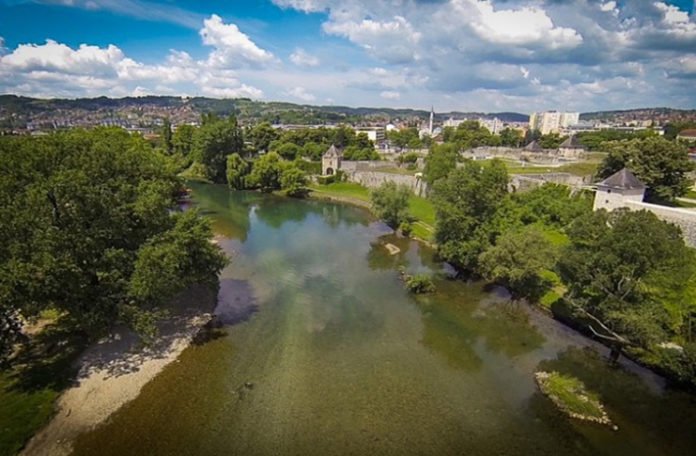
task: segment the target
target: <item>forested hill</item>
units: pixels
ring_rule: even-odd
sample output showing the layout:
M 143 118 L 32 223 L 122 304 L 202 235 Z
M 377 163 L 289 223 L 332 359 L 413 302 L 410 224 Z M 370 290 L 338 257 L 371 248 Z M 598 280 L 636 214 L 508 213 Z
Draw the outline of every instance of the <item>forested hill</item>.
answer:
M 148 126 L 165 117 L 170 117 L 174 123 L 195 122 L 202 113 L 215 113 L 221 115 L 236 114 L 243 123 L 263 121 L 287 124 L 317 124 L 345 122 L 358 125 L 396 121 L 415 122 L 426 120 L 430 114 L 428 110 L 334 106 L 317 106 L 280 102 L 266 102 L 247 99 L 217 99 L 201 97 L 186 98 L 165 96 L 130 97 L 120 98 L 40 99 L 10 95 L 0 95 L 0 128 L 25 128 L 28 123 L 53 124 L 57 126 L 86 125 L 108 121 L 116 124 L 128 122 L 130 126 Z M 493 113 L 466 112 L 435 112 L 436 121 L 442 121 L 451 117 L 458 118 L 497 117 L 503 121 L 526 122 L 529 115 L 511 112 Z
M 676 109 L 664 107 L 657 107 L 655 108 L 642 108 L 627 110 L 603 111 L 585 113 L 581 114 L 581 120 L 597 120 L 611 122 L 653 121 L 657 124 L 662 124 L 667 122 L 684 121 L 691 121 L 696 120 L 696 109 Z

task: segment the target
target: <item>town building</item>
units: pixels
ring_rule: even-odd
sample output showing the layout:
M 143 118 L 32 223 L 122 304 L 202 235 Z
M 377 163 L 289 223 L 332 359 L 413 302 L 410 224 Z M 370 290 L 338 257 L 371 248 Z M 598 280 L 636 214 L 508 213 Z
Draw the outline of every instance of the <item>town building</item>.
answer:
M 575 159 L 581 158 L 584 154 L 586 150 L 585 148 L 579 141 L 575 135 L 572 135 L 567 139 L 559 146 L 558 150 L 560 156 L 564 158 Z
M 683 130 L 677 135 L 677 139 L 680 140 L 686 141 L 692 143 L 696 143 L 696 129 L 686 129 L 688 130 Z
M 382 142 L 386 140 L 386 133 L 384 128 L 376 127 L 375 128 L 369 127 L 356 127 L 355 130 L 357 134 L 362 133 L 366 133 L 369 139 L 377 145 Z
M 530 114 L 529 128 L 533 130 L 539 130 L 542 134 L 559 133 L 560 131 L 578 123 L 580 114 L 577 112 L 568 112 L 548 111 L 546 112 L 538 112 Z

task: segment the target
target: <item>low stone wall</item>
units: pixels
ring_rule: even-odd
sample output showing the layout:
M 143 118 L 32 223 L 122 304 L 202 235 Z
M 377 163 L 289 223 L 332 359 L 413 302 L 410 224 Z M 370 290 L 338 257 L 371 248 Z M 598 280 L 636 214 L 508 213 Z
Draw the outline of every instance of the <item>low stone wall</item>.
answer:
M 397 165 L 393 162 L 389 161 L 349 161 L 343 160 L 341 163 L 341 170 L 347 173 L 355 171 L 368 171 L 372 169 L 383 167 L 394 167 Z
M 521 148 L 481 146 L 462 152 L 464 158 L 478 159 L 501 158 L 516 160 L 520 160 L 524 159 L 534 163 L 555 164 L 560 164 L 584 159 L 586 155 L 584 151 L 580 149 L 545 149 L 541 151 L 529 151 Z
M 399 185 L 406 185 L 415 194 L 419 196 L 425 196 L 427 193 L 427 184 L 421 179 L 411 175 L 402 175 L 389 173 L 369 171 L 357 171 L 349 172 L 342 168 L 346 173 L 347 179 L 351 182 L 357 183 L 369 188 L 377 188 L 386 182 L 393 182 Z
M 696 247 L 696 210 L 690 210 L 678 208 L 674 208 L 647 203 L 634 201 L 626 201 L 625 206 L 632 210 L 648 210 L 664 221 L 675 224 L 681 228 L 685 242 L 691 247 Z
M 559 184 L 577 188 L 589 183 L 584 178 L 567 173 L 548 173 L 546 174 L 513 174 L 510 178 L 510 186 L 511 190 L 521 192 L 528 191 L 548 183 Z

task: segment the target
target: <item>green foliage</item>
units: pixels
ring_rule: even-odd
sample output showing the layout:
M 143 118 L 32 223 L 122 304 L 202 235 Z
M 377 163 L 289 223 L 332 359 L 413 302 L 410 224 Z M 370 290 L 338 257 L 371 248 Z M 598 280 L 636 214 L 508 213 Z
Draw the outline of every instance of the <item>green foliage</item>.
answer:
M 408 291 L 414 294 L 426 294 L 435 292 L 435 286 L 431 278 L 426 274 L 419 274 L 412 276 L 406 275 L 404 281 L 405 279 L 405 284 Z
M 682 351 L 672 348 L 658 348 L 654 350 L 656 358 L 652 361 L 671 376 L 670 377 L 675 379 L 680 383 L 690 386 L 692 388 L 696 387 L 696 343 L 689 343 L 684 346 Z
M 520 147 L 522 144 L 524 139 L 522 135 L 521 131 L 508 128 L 504 128 L 500 133 L 500 145 L 506 147 Z
M 281 188 L 280 179 L 282 171 L 282 164 L 280 156 L 274 152 L 270 152 L 260 157 L 253 162 L 252 170 L 248 177 L 247 181 L 250 187 L 255 187 L 267 192 L 277 190 Z
M 562 137 L 557 133 L 550 133 L 552 134 L 542 135 L 538 140 L 539 145 L 544 149 L 557 149 L 568 137 Z
M 479 259 L 479 270 L 487 280 L 504 285 L 515 298 L 525 298 L 536 301 L 545 293 L 551 284 L 543 274 L 546 269 L 554 263 L 556 254 L 553 247 L 541 231 L 533 227 L 529 227 L 520 231 L 512 231 L 502 234 L 497 240 L 496 245 L 485 251 Z
M 371 192 L 371 203 L 375 212 L 380 219 L 384 220 L 386 224 L 395 229 L 404 221 L 408 219 L 408 211 L 409 199 L 411 192 L 407 186 L 402 185 L 398 185 L 392 181 L 389 181 L 384 183 L 378 188 Z
M 439 180 L 448 176 L 452 170 L 454 170 L 459 160 L 459 150 L 456 145 L 452 144 L 433 145 L 425 159 L 424 178 L 429 185 L 432 185 Z
M 450 127 L 446 127 L 443 132 L 443 139 L 445 143 L 451 143 L 456 145 L 456 150 L 464 150 L 482 146 L 501 146 L 501 137 L 492 134 L 488 129 L 481 125 L 478 121 L 470 120 L 462 123 L 455 128 Z
M 657 134 L 651 130 L 634 131 L 602 130 L 601 131 L 591 132 L 582 132 L 577 134 L 577 139 L 590 151 L 605 151 L 605 143 L 635 139 L 641 139 L 658 136 Z
M 320 175 L 322 171 L 322 166 L 321 162 L 315 162 L 309 161 L 302 159 L 297 159 L 294 163 L 297 167 L 306 173 L 312 175 Z
M 168 153 L 172 153 L 173 149 L 172 132 L 172 127 L 169 118 L 165 118 L 161 130 L 161 135 L 162 143 L 164 150 Z
M 255 152 L 265 152 L 269 151 L 270 144 L 279 138 L 279 134 L 276 129 L 273 128 L 269 122 L 261 122 L 248 131 L 248 139 L 251 143 L 252 147 Z
M 282 143 L 278 145 L 274 143 L 275 148 L 272 151 L 277 153 L 284 159 L 289 160 L 293 160 L 300 155 L 300 151 L 301 151 L 300 147 L 292 143 Z
M 195 131 L 196 133 L 196 128 L 190 125 L 179 125 L 173 133 L 172 141 L 172 145 L 174 153 L 179 154 L 187 158 L 193 149 Z
M 301 169 L 297 167 L 295 163 L 289 163 L 283 167 L 280 179 L 281 188 L 285 191 L 286 195 L 293 197 L 303 197 L 307 195 L 308 191 L 306 174 Z
M 689 160 L 687 147 L 659 137 L 651 137 L 644 139 L 637 139 L 626 141 L 607 143 L 605 148 L 609 153 L 600 167 L 599 178 L 606 178 L 625 167 L 629 168 L 648 188 L 646 194 L 647 199 L 653 201 L 671 201 L 687 193 L 693 183 L 687 174 L 695 168 L 693 162 Z
M 238 190 L 242 190 L 248 187 L 246 180 L 250 170 L 250 165 L 239 154 L 235 153 L 227 156 L 227 166 L 226 168 L 227 180 L 229 187 Z
M 581 193 L 572 195 L 569 187 L 557 184 L 547 183 L 528 192 L 515 194 L 513 198 L 520 208 L 519 216 L 522 223 L 526 225 L 540 223 L 551 227 L 562 228 L 567 226 L 580 215 L 591 211 L 593 202 L 589 194 Z
M 374 148 L 375 147 L 361 148 L 357 145 L 353 145 L 347 147 L 343 152 L 343 158 L 346 160 L 379 160 L 380 156 Z
M 403 154 L 398 157 L 398 162 L 402 164 L 415 164 L 420 156 L 416 153 L 412 152 L 404 154 Z
M 419 149 L 423 147 L 423 143 L 419 137 L 419 133 L 417 128 L 413 127 L 399 130 L 394 130 L 387 133 L 387 138 L 391 141 L 392 145 L 400 149 L 404 149 L 408 148 L 413 149 Z
M 120 129 L 99 128 L 89 131 L 75 130 L 39 138 L 0 138 L 0 161 L 5 165 L 0 176 L 0 299 L 3 309 L 2 316 L 19 314 L 31 318 L 47 308 L 57 309 L 84 331 L 97 335 L 114 323 L 125 319 L 126 309 L 135 306 L 144 312 L 153 310 L 153 303 L 145 303 L 130 294 L 136 282 L 145 285 L 145 280 L 136 273 L 138 258 L 146 252 L 145 248 L 160 239 L 179 235 L 179 216 L 169 214 L 176 208 L 174 197 L 181 189 L 181 182 L 174 176 L 169 158 L 159 154 L 140 137 L 131 135 Z M 188 233 L 209 249 L 207 258 L 213 266 L 199 270 L 202 274 L 216 270 L 222 254 L 208 242 L 210 231 L 197 230 Z M 202 276 L 180 267 L 175 272 L 181 285 Z M 190 261 L 199 253 L 191 242 L 180 246 L 180 255 Z M 155 262 L 153 257 L 152 268 L 166 267 Z M 3 337 L 1 346 L 8 340 Z
M 400 224 L 398 228 L 401 233 L 405 236 L 410 236 L 411 233 L 413 229 L 413 227 L 410 221 L 406 220 L 405 220 L 400 223 Z
M 649 278 L 657 273 L 676 273 L 681 266 L 679 259 L 685 247 L 679 228 L 660 220 L 652 213 L 645 211 L 633 212 L 618 210 L 611 213 L 603 211 L 592 212 L 578 218 L 568 231 L 571 243 L 563 250 L 558 266 L 561 278 L 569 291 L 568 298 L 573 305 L 597 318 L 616 333 L 646 348 L 668 336 L 669 316 L 664 306 L 656 300 L 646 285 Z M 600 328 L 593 326 L 594 330 L 599 332 Z
M 598 420 L 602 420 L 607 416 L 596 394 L 589 392 L 582 381 L 574 377 L 556 372 L 550 372 L 547 377 L 542 377 L 539 383 L 542 392 L 553 399 L 561 409 L 570 414 L 583 418 L 593 418 Z
M 234 116 L 227 119 L 219 119 L 213 116 L 206 118 L 202 125 L 196 132 L 194 144 L 194 156 L 196 160 L 204 165 L 206 169 L 206 177 L 216 183 L 224 183 L 226 179 L 226 170 L 227 156 L 236 153 L 243 154 L 244 143 L 242 133 Z
M 471 272 L 477 271 L 479 255 L 493 243 L 498 232 L 495 228 L 497 212 L 505 203 L 508 198 L 507 189 L 508 177 L 505 165 L 498 160 L 494 160 L 483 166 L 473 161 L 466 161 L 463 167 L 455 169 L 447 177 L 436 182 L 434 189 L 433 200 L 437 216 L 436 238 L 441 256 L 458 268 Z

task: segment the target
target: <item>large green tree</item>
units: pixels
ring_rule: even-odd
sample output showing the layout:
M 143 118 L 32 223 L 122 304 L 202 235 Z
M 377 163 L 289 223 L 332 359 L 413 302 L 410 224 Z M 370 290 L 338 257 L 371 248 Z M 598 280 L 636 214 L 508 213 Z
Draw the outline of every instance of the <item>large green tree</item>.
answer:
M 247 186 L 247 177 L 251 168 L 248 162 L 241 157 L 237 152 L 227 157 L 227 169 L 226 167 L 227 181 L 229 186 L 237 190 L 244 190 Z
M 425 180 L 429 185 L 433 185 L 437 181 L 448 176 L 451 171 L 455 169 L 459 158 L 458 147 L 454 144 L 443 144 L 439 145 L 433 145 L 430 150 L 428 155 L 425 160 L 424 176 Z
M 248 177 L 248 182 L 251 187 L 257 187 L 263 191 L 270 192 L 281 188 L 281 184 L 280 180 L 283 168 L 283 165 L 280 156 L 274 152 L 270 152 L 260 157 L 253 162 L 252 170 Z
M 409 199 L 412 194 L 411 190 L 405 185 L 397 185 L 394 181 L 389 181 L 384 183 L 379 187 L 371 192 L 371 204 L 378 217 L 383 220 L 393 229 L 398 228 L 400 224 L 408 219 L 408 211 Z
M 479 259 L 481 274 L 489 281 L 499 283 L 505 286 L 515 298 L 526 298 L 534 301 L 540 298 L 549 286 L 548 282 L 543 273 L 554 264 L 555 256 L 554 248 L 541 231 L 535 227 L 528 227 L 522 230 L 506 232 L 498 238 L 495 245 L 484 252 Z
M 508 199 L 507 189 L 508 177 L 505 165 L 500 160 L 494 160 L 485 166 L 473 161 L 466 161 L 462 167 L 452 170 L 445 179 L 438 180 L 434 187 L 433 200 L 436 212 L 436 238 L 440 255 L 458 268 L 471 272 L 477 272 L 479 255 L 491 245 L 499 233 L 498 226 L 498 213 Z
M 659 137 L 648 137 L 643 139 L 636 139 L 625 141 L 605 143 L 605 148 L 608 154 L 599 169 L 599 177 L 606 178 L 625 167 L 629 168 L 648 188 L 646 194 L 647 199 L 653 201 L 671 201 L 687 193 L 692 183 L 687 174 L 695 168 L 693 162 L 689 160 L 687 147 Z
M 58 309 L 88 334 L 98 335 L 115 322 L 123 321 L 144 330 L 144 316 L 153 314 L 162 301 L 192 282 L 211 280 L 226 261 L 218 248 L 209 242 L 211 232 L 207 222 L 193 214 L 176 214 L 175 196 L 181 188 L 181 183 L 172 172 L 167 157 L 161 155 L 139 136 L 132 136 L 120 129 L 98 128 L 92 131 L 75 130 L 39 138 L 0 138 L 0 160 L 3 164 L 0 179 L 0 317 L 5 320 L 0 327 L 10 327 L 15 316 L 32 317 L 49 308 Z M 179 247 L 177 252 L 160 253 L 172 245 Z M 159 277 L 166 279 L 167 286 L 163 289 Z M 157 289 L 156 293 L 145 293 L 145 289 Z M 0 346 L 8 340 L 3 336 Z
M 256 125 L 248 131 L 248 135 L 253 149 L 257 152 L 265 152 L 269 151 L 269 147 L 272 142 L 278 139 L 279 135 L 276 129 L 273 128 L 269 122 L 263 122 Z
M 209 179 L 216 183 L 224 183 L 226 180 L 226 168 L 227 156 L 234 153 L 242 154 L 244 146 L 242 131 L 237 122 L 236 118 L 232 116 L 226 119 L 220 119 L 213 117 L 205 121 L 196 133 L 194 145 L 194 153 L 195 159 L 205 167 L 206 175 Z
M 676 274 L 683 266 L 681 259 L 685 246 L 679 228 L 660 220 L 652 213 L 645 211 L 632 212 L 624 210 L 617 210 L 610 213 L 603 211 L 591 212 L 578 218 L 568 231 L 571 243 L 563 251 L 558 266 L 561 277 L 568 289 L 566 299 L 580 315 L 588 321 L 588 327 L 599 337 L 610 341 L 615 347 L 615 357 L 623 346 L 631 344 L 647 347 L 662 340 L 668 335 L 669 315 L 665 307 L 650 289 L 649 280 L 657 275 Z

